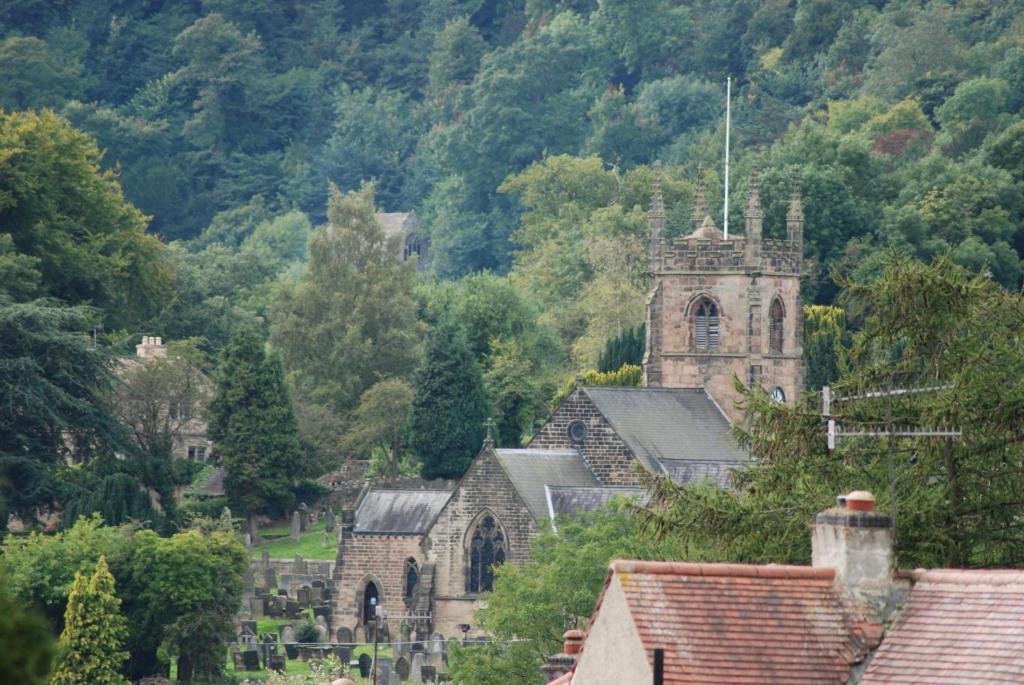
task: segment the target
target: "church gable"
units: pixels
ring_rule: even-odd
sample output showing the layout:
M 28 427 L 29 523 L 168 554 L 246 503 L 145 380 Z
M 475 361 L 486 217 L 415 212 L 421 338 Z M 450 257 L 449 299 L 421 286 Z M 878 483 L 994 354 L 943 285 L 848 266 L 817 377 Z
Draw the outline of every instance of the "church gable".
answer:
M 633 453 L 587 394 L 583 386 L 577 384 L 570 396 L 566 398 L 528 444 L 528 448 L 559 449 L 575 449 L 579 451 L 586 463 L 602 485 L 631 486 L 639 484 L 639 474 L 632 468 L 635 461 Z
M 494 453 L 493 446 L 485 445 L 431 526 L 422 543 L 426 555 L 435 565 L 435 589 L 437 594 L 449 597 L 463 597 L 488 588 L 488 559 L 498 564 L 508 560 L 521 565 L 529 559 L 529 542 L 539 531 L 533 516 Z M 472 559 L 474 538 L 479 532 L 480 546 L 487 545 L 486 559 Z M 477 588 L 473 588 L 474 570 Z

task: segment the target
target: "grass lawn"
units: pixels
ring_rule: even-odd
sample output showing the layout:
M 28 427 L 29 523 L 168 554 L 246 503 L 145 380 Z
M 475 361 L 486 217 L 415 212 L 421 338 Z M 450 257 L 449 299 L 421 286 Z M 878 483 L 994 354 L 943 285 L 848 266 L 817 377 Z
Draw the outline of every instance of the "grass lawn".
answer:
M 262 544 L 253 547 L 251 553 L 253 558 L 259 558 L 264 548 L 269 550 L 270 557 L 276 559 L 291 559 L 297 554 L 301 554 L 304 559 L 315 560 L 332 560 L 336 559 L 335 538 L 335 533 L 329 533 L 329 545 L 325 548 L 322 543 L 324 524 L 318 521 L 310 526 L 297 542 L 292 542 L 290 536 L 290 526 L 275 526 L 261 529 Z

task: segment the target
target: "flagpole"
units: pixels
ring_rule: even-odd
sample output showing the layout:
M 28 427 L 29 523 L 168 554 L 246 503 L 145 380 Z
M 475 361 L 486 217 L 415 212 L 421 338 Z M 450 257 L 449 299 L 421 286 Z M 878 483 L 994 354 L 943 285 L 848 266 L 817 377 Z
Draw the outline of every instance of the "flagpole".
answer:
M 724 186 L 723 230 L 724 238 L 728 240 L 729 234 L 729 158 L 731 115 L 731 77 L 727 77 L 726 127 L 725 138 L 725 163 Z

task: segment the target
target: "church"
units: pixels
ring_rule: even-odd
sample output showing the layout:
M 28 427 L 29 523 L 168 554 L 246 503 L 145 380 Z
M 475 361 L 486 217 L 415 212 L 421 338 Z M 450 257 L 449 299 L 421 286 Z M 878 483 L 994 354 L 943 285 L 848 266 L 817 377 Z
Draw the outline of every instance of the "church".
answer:
M 742 420 L 734 378 L 767 388 L 779 402 L 795 401 L 804 383 L 800 285 L 804 213 L 799 189 L 794 187 L 789 201 L 784 239 L 763 237 L 763 213 L 756 171 L 746 199 L 744 235 L 726 237 L 710 217 L 702 186 L 698 188 L 688 235 L 669 239 L 660 185 L 655 185 L 649 214 L 651 289 L 647 306 L 647 339 L 643 363 L 644 387 L 588 387 L 579 383 L 523 449 L 501 449 L 488 438 L 470 468 L 457 483 L 373 484 L 365 489 L 342 527 L 333 579 L 333 629 L 357 633 L 382 607 L 392 634 L 401 626 L 421 639 L 436 632 L 448 637 L 481 634 L 473 623 L 482 593 L 491 590 L 496 565 L 527 562 L 530 543 L 547 520 L 600 507 L 614 496 L 645 498 L 640 482 L 643 471 L 686 483 L 710 479 L 727 487 L 733 470 L 742 467 L 747 457 L 730 436 L 731 423 Z

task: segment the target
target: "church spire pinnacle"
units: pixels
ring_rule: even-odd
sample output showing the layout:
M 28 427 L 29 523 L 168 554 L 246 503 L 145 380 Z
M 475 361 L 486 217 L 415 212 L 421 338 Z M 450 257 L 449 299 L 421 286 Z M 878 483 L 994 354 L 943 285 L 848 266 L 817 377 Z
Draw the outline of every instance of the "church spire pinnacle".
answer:
M 691 214 L 691 223 L 693 232 L 699 230 L 708 214 L 708 207 L 702 169 L 698 167 L 697 183 L 696 185 L 694 205 Z
M 801 188 L 797 176 L 794 174 L 791 185 L 791 189 L 789 203 L 786 216 L 787 226 L 787 238 L 790 242 L 797 243 L 802 243 L 803 235 L 804 217 Z
M 760 184 L 756 164 L 752 168 L 750 178 L 748 185 L 747 202 L 745 213 L 746 218 L 758 217 L 757 218 L 763 217 L 763 212 L 760 194 Z

